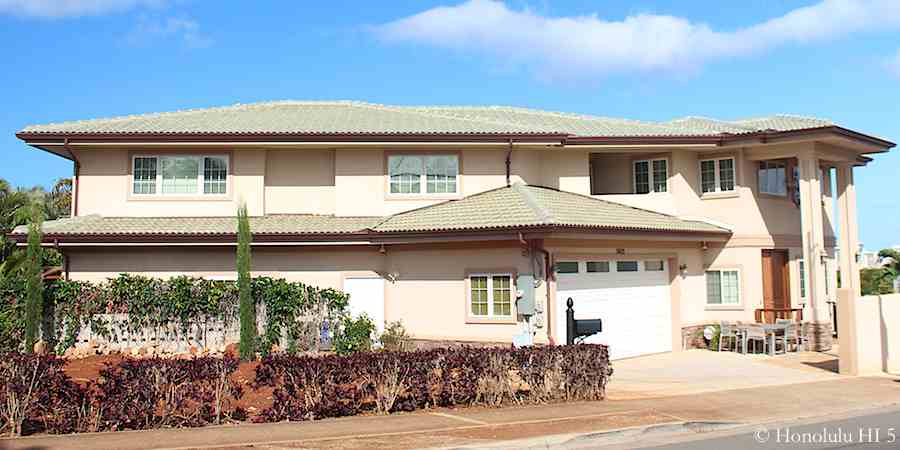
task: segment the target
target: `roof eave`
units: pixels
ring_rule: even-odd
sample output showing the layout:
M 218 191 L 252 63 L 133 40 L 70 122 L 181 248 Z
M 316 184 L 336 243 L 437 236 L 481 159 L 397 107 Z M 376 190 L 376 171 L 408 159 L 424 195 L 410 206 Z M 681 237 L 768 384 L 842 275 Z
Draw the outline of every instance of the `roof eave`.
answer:
M 649 234 L 657 234 L 669 236 L 691 237 L 697 240 L 714 236 L 727 238 L 732 232 L 725 230 L 673 230 L 651 229 L 636 227 L 604 227 L 556 225 L 500 227 L 441 230 L 389 231 L 384 232 L 372 231 L 364 231 L 341 233 L 253 233 L 253 242 L 261 244 L 281 244 L 351 242 L 378 244 L 401 240 L 451 239 L 456 240 L 474 239 L 478 240 L 491 239 L 516 239 L 519 233 L 538 234 L 547 234 L 557 232 L 591 233 L 596 234 L 633 234 L 645 236 Z M 43 243 L 57 245 L 129 244 L 152 245 L 181 244 L 212 245 L 216 244 L 227 245 L 234 244 L 238 238 L 235 233 L 222 234 L 218 233 L 113 233 L 103 234 L 81 233 L 44 233 Z M 18 244 L 24 244 L 27 240 L 27 234 L 11 233 L 7 236 Z

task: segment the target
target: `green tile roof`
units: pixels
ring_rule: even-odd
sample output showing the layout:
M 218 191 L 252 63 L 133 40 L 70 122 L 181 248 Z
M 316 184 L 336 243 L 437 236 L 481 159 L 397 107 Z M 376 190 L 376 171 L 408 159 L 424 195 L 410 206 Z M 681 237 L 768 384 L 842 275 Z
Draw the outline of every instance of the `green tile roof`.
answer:
M 692 117 L 665 122 L 640 121 L 503 106 L 394 106 L 352 101 L 277 101 L 219 107 L 27 126 L 23 133 L 162 133 L 185 134 L 208 133 L 258 133 L 325 134 L 329 133 L 388 134 L 470 133 L 501 134 L 533 133 L 538 134 L 565 134 L 577 136 L 639 137 L 644 136 L 706 136 L 724 133 L 743 133 L 768 130 L 785 131 L 833 125 L 828 120 L 782 115 L 753 119 L 729 121 Z
M 513 186 L 495 189 L 464 198 L 393 215 L 378 225 L 375 230 L 381 232 L 401 232 L 450 231 L 489 229 L 508 229 L 540 226 L 625 231 L 693 232 L 728 233 L 726 229 L 704 222 L 682 219 L 672 216 L 572 193 L 544 187 L 515 184 Z
M 96 214 L 43 222 L 43 233 L 50 235 L 216 235 L 236 233 L 237 219 L 233 217 L 103 217 Z M 250 225 L 254 234 L 338 234 L 359 232 L 375 225 L 384 219 L 379 217 L 339 217 L 323 215 L 269 215 L 265 216 L 250 217 Z M 27 234 L 27 226 L 19 226 L 13 230 L 12 234 Z
M 511 187 L 497 188 L 457 200 L 453 200 L 385 217 L 341 217 L 318 215 L 273 215 L 251 218 L 251 229 L 255 235 L 330 235 L 363 234 L 374 236 L 397 233 L 508 230 L 538 227 L 595 229 L 601 231 L 642 232 L 650 231 L 667 232 L 728 233 L 727 229 L 705 222 L 685 219 L 549 188 L 516 184 Z M 175 236 L 230 235 L 236 231 L 236 219 L 232 217 L 104 217 L 94 215 L 44 222 L 44 233 L 49 236 Z M 21 235 L 27 233 L 27 227 L 19 226 L 11 233 Z

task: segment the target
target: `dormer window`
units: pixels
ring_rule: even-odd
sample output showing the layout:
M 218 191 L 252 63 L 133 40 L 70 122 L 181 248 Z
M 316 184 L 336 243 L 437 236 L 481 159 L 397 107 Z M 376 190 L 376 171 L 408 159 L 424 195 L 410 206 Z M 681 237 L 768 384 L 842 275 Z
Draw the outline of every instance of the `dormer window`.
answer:
M 136 195 L 159 195 L 168 196 L 191 195 L 225 195 L 227 191 L 228 157 L 223 155 L 195 156 L 176 155 L 156 156 L 141 155 L 133 157 L 133 182 L 132 193 Z
M 399 155 L 395 154 L 388 156 L 389 193 L 393 195 L 422 194 L 458 194 L 458 184 L 459 166 L 458 155 L 451 154 L 445 155 L 421 155 L 409 154 Z

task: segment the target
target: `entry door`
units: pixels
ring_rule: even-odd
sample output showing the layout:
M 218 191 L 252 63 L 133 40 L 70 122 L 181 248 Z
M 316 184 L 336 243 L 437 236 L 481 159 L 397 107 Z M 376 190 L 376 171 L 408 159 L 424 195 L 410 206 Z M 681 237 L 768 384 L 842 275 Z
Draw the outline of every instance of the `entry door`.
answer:
M 369 277 L 348 277 L 344 279 L 344 292 L 349 295 L 349 311 L 355 317 L 365 313 L 372 319 L 376 326 L 378 333 L 383 332 L 385 315 L 384 312 L 384 280 L 376 276 Z
M 767 249 L 763 249 L 762 254 L 763 292 L 764 308 L 769 309 L 787 309 L 791 308 L 790 283 L 788 265 L 788 250 Z M 766 313 L 765 322 L 773 322 L 775 315 L 774 313 Z

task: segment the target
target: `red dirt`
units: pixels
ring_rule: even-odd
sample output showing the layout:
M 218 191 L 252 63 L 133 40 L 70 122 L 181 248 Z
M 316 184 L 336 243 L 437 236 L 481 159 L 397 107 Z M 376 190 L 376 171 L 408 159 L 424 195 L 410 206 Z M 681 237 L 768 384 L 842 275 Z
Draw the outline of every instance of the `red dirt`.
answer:
M 255 372 L 259 362 L 241 362 L 237 370 L 230 376 L 231 380 L 238 382 L 243 389 L 243 396 L 235 402 L 235 406 L 244 408 L 251 418 L 272 405 L 273 399 L 272 395 L 273 387 L 261 387 L 255 390 L 252 385 L 255 378 Z M 102 369 L 108 364 L 114 365 L 126 358 L 117 354 L 115 355 L 99 355 L 76 359 L 69 359 L 64 367 L 64 372 L 77 382 L 83 384 L 97 379 Z

